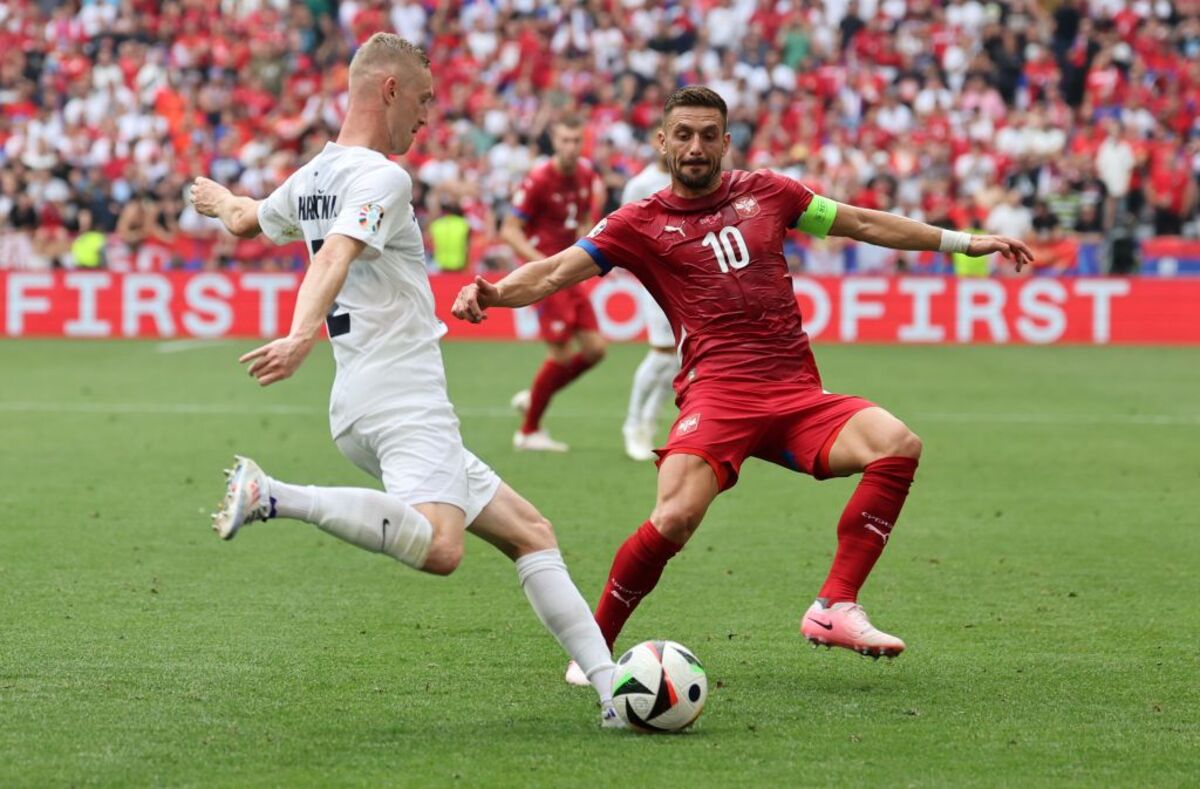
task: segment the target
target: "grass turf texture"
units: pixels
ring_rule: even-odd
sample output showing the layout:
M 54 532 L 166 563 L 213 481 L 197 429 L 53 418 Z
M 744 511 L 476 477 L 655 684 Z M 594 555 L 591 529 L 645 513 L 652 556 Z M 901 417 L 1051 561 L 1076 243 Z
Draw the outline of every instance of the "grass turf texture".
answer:
M 449 579 L 425 577 L 292 521 L 254 526 L 226 545 L 209 532 L 207 514 L 221 494 L 221 469 L 238 450 L 287 481 L 353 485 L 370 482 L 333 448 L 324 415 L 332 364 L 320 347 L 296 379 L 264 391 L 251 384 L 234 361 L 251 343 L 226 342 L 164 353 L 152 342 L 0 342 L 0 507 L 0 783 L 7 785 L 606 785 L 628 781 L 658 785 L 1185 785 L 1200 775 L 1200 730 L 1197 490 L 1200 486 L 1200 354 L 1192 349 L 819 347 L 827 386 L 869 396 L 904 418 L 925 439 L 926 453 L 907 509 L 862 599 L 879 625 L 906 638 L 911 649 L 894 664 L 806 646 L 796 624 L 825 575 L 834 545 L 834 525 L 853 481 L 820 483 L 753 460 L 631 621 L 619 649 L 648 637 L 671 638 L 694 648 L 710 672 L 709 706 L 692 733 L 672 738 L 598 731 L 592 694 L 561 683 L 565 658 L 528 609 L 509 561 L 473 537 L 461 569 Z M 619 427 L 640 345 L 615 347 L 606 363 L 556 399 L 547 425 L 573 448 L 567 457 L 512 453 L 513 418 L 502 406 L 531 376 L 541 354 L 538 345 L 448 344 L 444 352 L 467 443 L 554 520 L 572 574 L 593 603 L 615 549 L 653 505 L 654 471 L 621 455 Z

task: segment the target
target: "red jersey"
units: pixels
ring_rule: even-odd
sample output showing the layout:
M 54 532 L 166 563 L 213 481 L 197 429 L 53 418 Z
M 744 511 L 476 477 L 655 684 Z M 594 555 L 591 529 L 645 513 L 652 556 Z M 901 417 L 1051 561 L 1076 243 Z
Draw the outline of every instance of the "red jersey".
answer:
M 538 251 L 547 256 L 553 255 L 571 245 L 579 238 L 579 230 L 591 222 L 594 203 L 598 196 L 595 192 L 596 174 L 590 163 L 580 158 L 571 174 L 561 173 L 553 158 L 534 166 L 527 175 L 513 197 L 513 212 L 524 222 L 525 232 L 530 242 Z
M 600 222 L 579 244 L 605 273 L 616 265 L 627 269 L 642 282 L 667 315 L 680 345 L 683 366 L 675 384 L 678 392 L 712 383 L 739 386 L 757 382 L 784 382 L 820 388 L 820 378 L 802 321 L 783 249 L 783 239 L 810 204 L 815 194 L 802 184 L 771 170 L 725 172 L 719 190 L 695 200 L 674 196 L 669 187 L 644 200 L 625 205 Z

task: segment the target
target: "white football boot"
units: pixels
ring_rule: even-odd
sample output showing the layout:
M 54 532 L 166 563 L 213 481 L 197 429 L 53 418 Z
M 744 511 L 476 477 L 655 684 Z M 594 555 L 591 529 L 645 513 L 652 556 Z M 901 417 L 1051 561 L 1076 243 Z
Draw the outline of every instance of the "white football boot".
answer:
M 641 426 L 636 427 L 624 426 L 622 430 L 626 455 L 632 460 L 642 462 L 656 458 L 650 442 L 647 438 L 645 429 Z
M 243 525 L 251 522 L 268 520 L 272 512 L 268 478 L 254 460 L 236 455 L 233 469 L 225 469 L 227 482 L 225 495 L 217 511 L 212 514 L 212 527 L 222 539 L 231 540 Z
M 546 431 L 539 430 L 528 434 L 517 431 L 513 438 L 513 445 L 515 449 L 525 451 L 535 451 L 565 453 L 569 450 L 568 444 L 552 439 Z
M 601 703 L 601 709 L 600 724 L 602 729 L 622 729 L 626 728 L 626 724 L 619 716 L 613 702 Z

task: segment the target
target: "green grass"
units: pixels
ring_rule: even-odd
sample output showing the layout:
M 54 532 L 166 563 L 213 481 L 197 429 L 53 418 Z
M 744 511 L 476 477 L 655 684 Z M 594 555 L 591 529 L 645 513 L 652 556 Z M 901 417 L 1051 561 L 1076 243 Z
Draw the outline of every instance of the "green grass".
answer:
M 561 683 L 564 658 L 525 605 L 510 562 L 478 540 L 451 579 L 427 578 L 293 522 L 253 527 L 227 545 L 210 534 L 206 514 L 220 494 L 220 470 L 234 450 L 250 453 L 280 478 L 326 485 L 369 482 L 335 451 L 324 415 L 332 365 L 323 347 L 290 383 L 259 391 L 233 362 L 250 343 L 222 343 L 162 354 L 154 343 L 6 341 L 0 352 L 0 785 L 478 785 L 1195 786 L 1200 779 L 1200 352 L 1194 349 L 821 347 L 818 351 L 827 387 L 867 395 L 905 419 L 925 439 L 926 453 L 908 507 L 863 599 L 879 625 L 905 637 L 911 650 L 892 663 L 806 647 L 795 628 L 829 566 L 837 517 L 853 481 L 820 483 L 753 460 L 630 623 L 622 642 L 671 637 L 697 650 L 712 681 L 708 708 L 692 733 L 673 738 L 596 730 L 592 695 Z M 538 346 L 449 344 L 444 352 L 467 443 L 551 518 L 584 597 L 594 601 L 616 546 L 646 517 L 654 498 L 654 469 L 624 460 L 618 428 L 640 346 L 624 346 L 555 403 L 548 426 L 574 448 L 566 458 L 512 454 L 505 403 L 538 364 Z

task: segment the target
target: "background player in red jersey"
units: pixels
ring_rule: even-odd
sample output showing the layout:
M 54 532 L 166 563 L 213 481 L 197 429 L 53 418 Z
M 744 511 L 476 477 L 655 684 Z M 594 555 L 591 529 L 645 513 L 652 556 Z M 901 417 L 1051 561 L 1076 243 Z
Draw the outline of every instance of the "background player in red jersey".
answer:
M 573 247 L 491 284 L 479 278 L 460 292 L 453 314 L 477 322 L 488 307 L 520 307 L 618 265 L 634 272 L 664 309 L 681 344 L 682 370 L 675 383 L 681 412 L 660 455 L 657 500 L 652 515 L 619 549 L 595 614 L 610 647 L 639 601 L 654 588 L 668 560 L 690 539 L 716 495 L 734 485 L 746 457 L 757 457 L 819 478 L 863 474 L 837 526 L 838 544 L 831 571 L 800 625 L 807 639 L 876 656 L 896 656 L 906 648 L 902 640 L 875 629 L 857 602 L 858 592 L 886 544 L 913 480 L 922 448 L 919 438 L 899 419 L 863 398 L 824 392 L 781 251 L 784 234 L 794 227 L 817 236 L 832 234 L 897 249 L 960 251 L 976 256 L 1000 252 L 1020 268 L 1033 259 L 1027 245 L 1003 236 L 972 236 L 822 198 L 799 183 L 770 171 L 721 173 L 721 161 L 729 145 L 724 101 L 710 89 L 694 86 L 678 90 L 666 101 L 660 145 L 673 177 L 670 188 L 611 213 Z
M 504 220 L 500 235 L 525 261 L 537 261 L 573 245 L 599 212 L 604 196 L 603 184 L 589 163 L 580 156 L 583 135 L 582 122 L 574 115 L 557 122 L 552 129 L 553 157 L 531 169 L 514 196 L 512 213 Z M 604 359 L 605 342 L 598 330 L 597 318 L 587 296 L 581 289 L 569 287 L 556 291 L 538 304 L 539 328 L 549 351 L 529 390 L 516 393 L 512 405 L 524 414 L 523 424 L 514 436 L 515 449 L 565 452 L 568 446 L 551 438 L 541 427 L 541 420 L 554 394 Z M 570 347 L 573 339 L 578 344 L 577 352 Z

